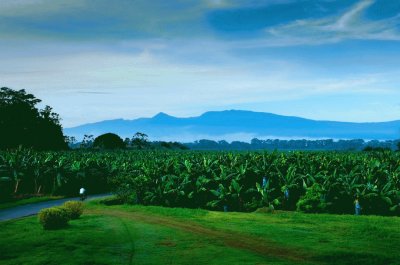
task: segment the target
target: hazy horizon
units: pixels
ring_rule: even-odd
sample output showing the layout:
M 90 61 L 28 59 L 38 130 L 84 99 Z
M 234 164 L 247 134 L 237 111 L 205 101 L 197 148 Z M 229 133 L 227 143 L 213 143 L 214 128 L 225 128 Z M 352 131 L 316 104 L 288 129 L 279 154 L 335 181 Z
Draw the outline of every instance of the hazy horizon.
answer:
M 65 128 L 111 119 L 134 119 L 142 117 L 151 117 L 160 112 L 179 117 L 198 116 L 205 112 L 233 109 L 272 113 L 318 120 L 372 122 L 400 120 L 400 1 L 348 0 L 295 1 L 291 0 L 222 0 L 154 1 L 58 0 L 1 0 L 0 8 L 0 86 L 28 90 L 59 113 Z

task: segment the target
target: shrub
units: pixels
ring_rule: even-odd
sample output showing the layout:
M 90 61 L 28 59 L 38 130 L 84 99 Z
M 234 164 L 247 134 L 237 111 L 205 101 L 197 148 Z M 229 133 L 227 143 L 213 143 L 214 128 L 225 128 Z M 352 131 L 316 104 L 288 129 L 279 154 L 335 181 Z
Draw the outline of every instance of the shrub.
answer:
M 56 229 L 64 227 L 67 225 L 69 220 L 70 220 L 70 216 L 67 209 L 64 207 L 53 207 L 51 208 L 42 209 L 38 215 L 39 221 L 42 225 L 44 229 Z
M 311 187 L 307 189 L 306 194 L 300 198 L 296 205 L 297 206 L 297 210 L 300 211 L 310 213 L 317 213 L 324 212 L 326 211 L 327 203 L 325 202 L 323 190 L 319 184 L 315 183 Z
M 100 203 L 108 206 L 116 205 L 120 205 L 124 203 L 121 198 L 117 198 L 119 197 L 112 196 L 112 197 L 105 198 L 100 201 Z
M 110 183 L 113 188 L 113 192 L 117 198 L 121 200 L 124 203 L 130 204 L 143 203 L 142 199 L 143 199 L 146 188 L 149 180 L 142 176 L 134 177 L 130 175 L 123 174 L 119 174 L 111 180 Z
M 93 143 L 93 147 L 96 147 L 102 149 L 114 149 L 125 148 L 125 144 L 123 140 L 118 135 L 111 133 L 106 133 L 96 137 Z
M 275 210 L 273 205 L 271 204 L 270 206 L 266 207 L 259 208 L 254 212 L 259 213 L 274 213 Z
M 77 219 L 82 215 L 84 207 L 83 203 L 79 201 L 68 201 L 63 204 L 64 208 L 66 208 L 70 217 L 70 219 Z

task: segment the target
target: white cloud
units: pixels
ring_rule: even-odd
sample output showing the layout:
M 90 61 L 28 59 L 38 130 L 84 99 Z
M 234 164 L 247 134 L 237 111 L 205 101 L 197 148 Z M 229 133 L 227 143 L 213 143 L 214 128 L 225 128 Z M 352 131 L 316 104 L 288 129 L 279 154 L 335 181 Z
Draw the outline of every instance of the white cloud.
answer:
M 335 21 L 332 25 L 328 25 L 326 28 L 330 30 L 337 31 L 347 31 L 349 27 L 352 23 L 356 22 L 357 24 L 357 19 L 359 19 L 361 13 L 366 9 L 373 4 L 373 0 L 366 0 L 360 2 L 347 12 L 340 16 L 338 20 Z
M 375 2 L 371 0 L 365 0 L 358 3 L 344 13 L 337 16 L 319 19 L 309 19 L 299 20 L 283 25 L 265 29 L 267 39 L 253 42 L 248 44 L 255 46 L 281 46 L 304 45 L 316 45 L 328 43 L 334 43 L 346 40 L 383 40 L 400 41 L 400 32 L 396 29 L 400 24 L 400 15 L 380 20 L 367 20 L 361 15 Z

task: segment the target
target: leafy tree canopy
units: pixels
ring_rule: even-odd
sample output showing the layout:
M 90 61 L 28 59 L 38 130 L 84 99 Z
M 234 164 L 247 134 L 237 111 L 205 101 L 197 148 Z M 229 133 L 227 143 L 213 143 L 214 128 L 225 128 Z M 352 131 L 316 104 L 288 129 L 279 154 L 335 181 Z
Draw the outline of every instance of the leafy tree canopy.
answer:
M 19 146 L 28 147 L 41 150 L 53 150 L 66 149 L 67 145 L 63 133 L 59 115 L 53 112 L 51 107 L 47 106 L 43 109 L 39 109 L 35 106 L 42 101 L 24 90 L 14 90 L 3 86 L 0 90 L 0 149 L 4 149 L 15 148 Z
M 130 142 L 130 144 L 133 148 L 138 149 L 146 149 L 150 147 L 150 143 L 148 139 L 148 135 L 144 133 L 138 132 L 136 133 L 135 133 Z
M 93 147 L 95 147 L 103 149 L 114 149 L 125 148 L 125 144 L 123 140 L 118 135 L 111 133 L 106 133 L 95 138 L 93 143 Z

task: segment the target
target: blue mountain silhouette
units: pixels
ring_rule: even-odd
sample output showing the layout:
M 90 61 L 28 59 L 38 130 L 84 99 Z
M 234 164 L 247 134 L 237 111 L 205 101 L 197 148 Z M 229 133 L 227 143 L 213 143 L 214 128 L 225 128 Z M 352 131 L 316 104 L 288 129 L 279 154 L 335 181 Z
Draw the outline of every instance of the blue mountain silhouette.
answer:
M 400 138 L 400 120 L 385 122 L 371 122 L 363 123 L 328 121 L 320 121 L 291 116 L 286 116 L 269 113 L 238 110 L 228 110 L 224 111 L 213 111 L 207 112 L 198 117 L 180 118 L 171 116 L 162 112 L 151 118 L 142 118 L 131 120 L 118 119 L 102 121 L 94 123 L 86 124 L 64 130 L 65 134 L 69 136 L 74 136 L 78 139 L 82 139 L 84 134 L 91 134 L 97 136 L 104 133 L 111 132 L 115 133 L 123 137 L 132 137 L 134 133 L 139 132 L 146 133 L 153 140 L 192 141 L 202 139 L 221 139 L 249 140 L 252 138 L 308 138 L 357 139 L 368 139 L 387 140 Z

